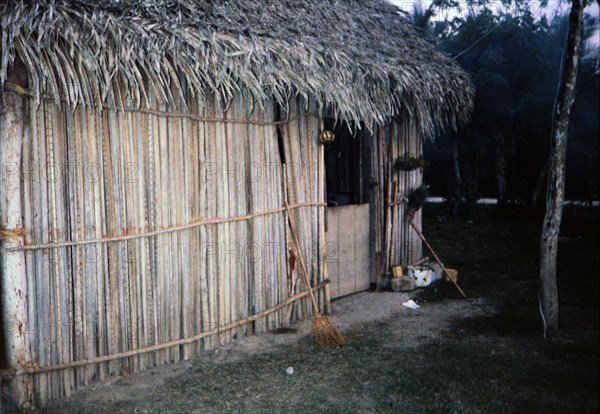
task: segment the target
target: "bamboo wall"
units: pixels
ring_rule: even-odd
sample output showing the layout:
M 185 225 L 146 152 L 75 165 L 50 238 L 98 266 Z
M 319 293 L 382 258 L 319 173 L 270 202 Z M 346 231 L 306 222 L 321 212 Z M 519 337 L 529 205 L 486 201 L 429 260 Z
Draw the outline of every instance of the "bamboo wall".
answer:
M 259 334 L 274 326 L 311 314 L 305 287 L 289 259 L 289 223 L 283 207 L 286 199 L 293 208 L 305 259 L 314 285 L 323 282 L 323 252 L 324 188 L 323 148 L 318 143 L 318 119 L 312 106 L 301 100 L 293 101 L 278 123 L 274 111 L 261 111 L 243 98 L 234 100 L 225 112 L 210 97 L 204 104 L 187 98 L 188 110 L 154 105 L 153 110 L 139 111 L 79 108 L 73 111 L 60 109 L 56 104 L 44 100 L 38 108 L 31 102 L 22 160 L 24 224 L 28 231 L 25 245 L 31 362 L 27 371 L 33 373 L 37 405 L 62 397 L 94 380 L 185 359 L 249 333 Z M 327 302 L 321 289 L 318 293 L 322 311 Z M 234 327 L 234 322 L 250 317 L 254 321 Z M 187 338 L 170 347 L 161 345 Z M 273 312 L 261 312 L 283 304 Z M 126 357 L 111 357 L 125 352 Z
M 404 216 L 406 205 L 403 199 L 407 198 L 411 191 L 422 184 L 423 178 L 423 170 L 419 169 L 411 171 L 399 171 L 394 166 L 394 161 L 400 156 L 407 154 L 418 157 L 423 155 L 422 140 L 414 124 L 407 115 L 383 127 L 376 128 L 373 139 L 367 141 L 369 158 L 366 163 L 369 169 L 374 184 L 370 193 L 372 237 L 373 267 L 372 276 L 389 274 L 391 266 L 396 264 L 409 265 L 422 257 L 422 243 L 418 236 L 405 221 Z M 421 223 L 421 209 L 414 218 L 416 224 L 420 229 Z
M 281 139 L 283 144 L 286 167 L 288 203 L 293 204 L 309 203 L 313 200 L 319 200 L 322 204 L 319 208 L 301 209 L 295 210 L 293 219 L 299 229 L 298 234 L 304 259 L 311 275 L 311 284 L 314 285 L 321 282 L 326 275 L 325 262 L 326 258 L 325 221 L 325 180 L 324 147 L 320 144 L 318 139 L 320 124 L 320 119 L 313 116 L 304 116 L 303 114 L 317 112 L 314 103 L 307 103 L 302 98 L 291 102 L 290 107 L 282 112 L 281 118 L 290 120 L 280 126 Z M 306 289 L 304 282 L 297 269 L 292 273 L 291 292 L 298 292 Z M 328 287 L 315 294 L 320 307 L 329 312 Z M 301 306 L 295 306 L 293 310 L 298 319 L 311 313 L 309 300 L 304 300 Z

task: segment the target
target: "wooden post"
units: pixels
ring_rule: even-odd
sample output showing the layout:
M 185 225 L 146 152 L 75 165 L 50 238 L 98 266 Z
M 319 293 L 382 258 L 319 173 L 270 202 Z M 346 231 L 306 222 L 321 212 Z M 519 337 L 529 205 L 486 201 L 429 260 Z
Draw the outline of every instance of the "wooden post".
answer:
M 1 175 L 0 198 L 0 227 L 2 231 L 1 244 L 2 248 L 23 244 L 25 232 L 22 226 L 21 183 L 21 155 L 25 126 L 26 112 L 25 108 L 26 100 L 21 96 L 27 86 L 26 73 L 22 65 L 15 64 L 0 95 L 0 159 Z M 0 252 L 2 319 L 4 332 L 6 364 L 10 366 L 27 364 L 32 362 L 27 334 L 28 329 L 27 306 L 27 279 L 24 252 Z M 31 377 L 26 375 L 13 378 L 9 383 L 9 393 L 20 409 L 29 410 L 33 408 L 33 385 Z
M 323 274 L 322 279 L 324 281 L 328 281 L 329 277 L 327 265 L 327 245 L 325 232 L 326 230 L 326 221 L 327 211 L 326 206 L 319 207 L 319 237 L 320 253 L 319 258 L 321 265 Z M 319 199 L 318 201 L 326 204 L 327 200 L 326 189 L 325 164 L 324 149 L 324 145 L 318 144 L 318 169 L 319 173 L 318 177 L 319 193 Z M 324 314 L 331 314 L 331 297 L 329 285 L 327 282 L 324 291 Z

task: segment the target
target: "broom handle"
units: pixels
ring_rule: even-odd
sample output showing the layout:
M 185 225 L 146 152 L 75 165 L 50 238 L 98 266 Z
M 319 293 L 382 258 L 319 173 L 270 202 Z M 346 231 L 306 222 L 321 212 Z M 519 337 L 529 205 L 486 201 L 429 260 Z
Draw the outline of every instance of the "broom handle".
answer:
M 418 228 L 417 228 L 412 219 L 408 221 L 409 223 L 427 247 L 432 254 L 435 260 L 442 269 L 443 271 L 452 282 L 465 299 L 467 299 L 467 297 L 463 290 L 460 287 L 455 279 L 448 272 L 435 252 L 432 247 L 425 238 Z
M 295 224 L 291 210 L 286 200 L 285 207 L 287 211 L 290 223 L 290 232 L 292 237 L 292 241 L 296 248 L 299 261 L 302 272 L 304 276 L 313 306 L 317 318 L 320 314 L 318 306 L 313 290 L 312 291 L 310 280 L 308 275 L 303 257 L 301 252 L 299 242 L 294 228 Z

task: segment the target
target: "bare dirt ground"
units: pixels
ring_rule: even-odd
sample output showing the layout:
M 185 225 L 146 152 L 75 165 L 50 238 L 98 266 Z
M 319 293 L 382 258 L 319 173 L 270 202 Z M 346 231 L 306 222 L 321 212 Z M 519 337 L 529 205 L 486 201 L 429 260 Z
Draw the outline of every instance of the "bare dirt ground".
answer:
M 61 411 L 67 408 L 73 412 L 258 412 L 280 412 L 276 404 L 264 407 L 260 404 L 236 405 L 224 399 L 222 401 L 182 407 L 170 407 L 173 402 L 163 394 L 174 384 L 198 374 L 194 369 L 200 365 L 211 365 L 217 378 L 196 378 L 207 383 L 220 379 L 219 367 L 229 369 L 233 364 L 242 366 L 252 364 L 251 359 L 268 361 L 270 367 L 263 373 L 277 379 L 289 381 L 295 378 L 302 378 L 305 373 L 304 361 L 292 355 L 310 352 L 333 354 L 337 351 L 315 349 L 310 329 L 310 321 L 303 321 L 291 326 L 296 331 L 279 334 L 274 333 L 251 337 L 224 346 L 217 350 L 209 352 L 200 358 L 123 377 L 118 377 L 100 384 L 95 384 L 69 399 L 48 407 L 48 411 Z M 480 299 L 466 300 L 449 300 L 430 304 L 419 299 L 421 291 L 407 293 L 383 292 L 363 292 L 334 301 L 334 314 L 330 316 L 332 321 L 351 343 L 366 338 L 380 330 L 385 333 L 384 346 L 400 346 L 413 348 L 446 334 L 452 329 L 452 322 L 458 318 L 490 315 L 494 313 L 493 306 Z M 421 305 L 415 310 L 403 307 L 402 303 L 412 298 Z M 294 374 L 286 374 L 287 367 L 294 367 Z M 292 357 L 282 358 L 281 352 L 291 353 Z M 258 393 L 252 397 L 259 399 L 262 394 Z M 160 403 L 165 400 L 169 401 L 165 406 Z
M 499 216 L 488 208 L 473 218 L 447 219 L 436 209 L 427 212 L 426 234 L 445 261 L 459 270 L 459 281 L 470 300 L 462 300 L 451 284 L 442 281 L 410 293 L 366 292 L 334 301 L 332 319 L 347 340 L 347 346 L 335 349 L 318 348 L 312 341 L 309 320 L 295 325 L 296 331 L 248 338 L 207 353 L 200 358 L 123 377 L 101 384 L 96 384 L 46 408 L 44 412 L 181 413 L 327 413 L 350 412 L 399 413 L 596 413 L 598 408 L 598 272 L 600 265 L 597 218 L 575 212 L 566 216 L 559 258 L 559 289 L 561 293 L 561 334 L 551 340 L 543 340 L 537 300 L 536 253 L 539 221 L 525 216 Z M 422 306 L 414 311 L 400 305 L 410 297 Z M 285 373 L 292 366 L 293 374 Z

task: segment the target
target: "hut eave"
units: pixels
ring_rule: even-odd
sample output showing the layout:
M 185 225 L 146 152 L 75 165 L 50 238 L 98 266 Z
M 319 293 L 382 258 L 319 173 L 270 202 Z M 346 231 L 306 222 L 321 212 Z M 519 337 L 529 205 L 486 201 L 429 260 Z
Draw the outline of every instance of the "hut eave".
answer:
M 291 94 L 309 96 L 316 101 L 320 110 L 330 106 L 340 118 L 370 125 L 381 124 L 405 110 L 415 115 L 424 135 L 432 135 L 439 127 L 454 126 L 467 120 L 472 107 L 473 87 L 466 73 L 420 36 L 395 7 L 382 0 L 350 1 L 321 0 L 272 2 L 241 0 L 219 4 L 197 0 L 108 0 L 97 2 L 82 0 L 65 2 L 56 0 L 30 1 L 10 0 L 0 5 L 2 38 L 0 57 L 0 81 L 3 85 L 17 56 L 28 68 L 30 90 L 38 103 L 45 94 L 72 107 L 79 105 L 121 107 L 144 106 L 151 89 L 167 104 L 174 105 L 184 97 L 217 94 L 225 106 L 242 88 L 247 90 L 259 105 L 284 104 Z

